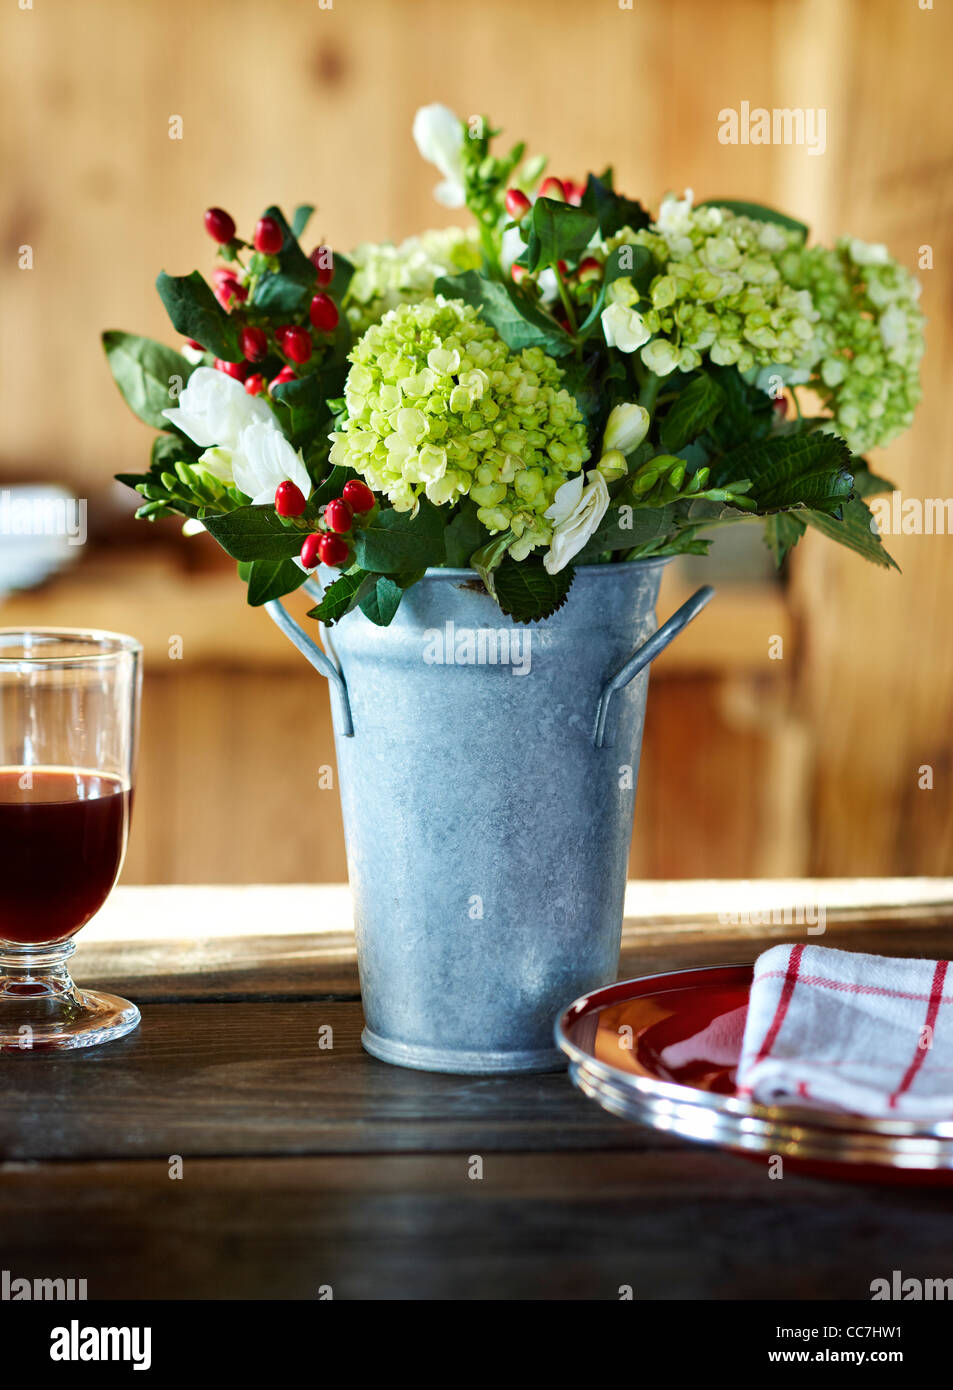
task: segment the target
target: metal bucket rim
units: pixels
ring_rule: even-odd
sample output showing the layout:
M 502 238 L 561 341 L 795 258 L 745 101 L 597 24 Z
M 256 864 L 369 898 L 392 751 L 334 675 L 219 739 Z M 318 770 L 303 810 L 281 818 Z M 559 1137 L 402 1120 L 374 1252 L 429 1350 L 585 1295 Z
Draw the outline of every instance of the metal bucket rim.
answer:
M 576 575 L 604 573 L 608 575 L 616 575 L 623 572 L 635 572 L 669 565 L 676 556 L 639 559 L 631 561 L 615 562 L 604 564 L 583 564 L 575 567 Z M 435 579 L 444 578 L 453 580 L 478 578 L 478 572 L 472 568 L 427 567 L 421 579 Z

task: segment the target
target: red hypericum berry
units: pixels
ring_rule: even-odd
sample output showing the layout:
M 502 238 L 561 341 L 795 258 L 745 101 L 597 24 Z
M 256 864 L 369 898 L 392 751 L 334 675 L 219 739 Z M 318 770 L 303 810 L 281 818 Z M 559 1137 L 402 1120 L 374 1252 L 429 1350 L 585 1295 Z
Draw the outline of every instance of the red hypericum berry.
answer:
M 343 486 L 342 497 L 355 513 L 365 513 L 373 509 L 375 502 L 374 494 L 366 484 L 359 480 L 351 480 Z
M 245 382 L 245 389 L 248 394 L 254 396 L 258 396 L 264 393 L 266 385 L 264 376 L 259 373 L 255 373 L 247 378 Z
M 559 259 L 557 262 L 557 268 L 561 277 L 566 277 L 570 271 L 565 260 Z
M 585 192 L 585 186 L 572 180 L 563 180 L 564 189 L 565 189 L 568 202 L 574 206 L 581 206 Z
M 514 263 L 511 268 L 511 275 L 513 280 L 516 284 L 520 284 L 525 279 L 529 272 L 525 266 Z
M 323 293 L 319 293 L 312 299 L 309 311 L 311 322 L 318 331 L 330 333 L 337 327 L 339 320 L 339 312 L 337 306 L 331 297 Z
M 351 529 L 353 514 L 351 507 L 342 497 L 329 502 L 324 513 L 324 520 L 327 527 L 333 532 L 346 533 Z
M 284 365 L 275 378 L 273 378 L 269 385 L 269 390 L 273 391 L 275 387 L 285 383 L 296 379 L 295 373 L 289 365 Z
M 581 282 L 587 283 L 595 279 L 601 278 L 603 273 L 603 267 L 601 262 L 594 256 L 586 256 L 580 261 L 577 272 Z
M 553 200 L 564 202 L 568 201 L 565 186 L 560 179 L 550 176 L 545 179 L 542 184 L 540 190 L 540 196 Z
M 788 408 L 788 402 L 786 396 L 782 395 L 772 400 L 773 409 L 779 417 L 783 418 L 787 416 Z
M 331 283 L 334 277 L 333 252 L 331 248 L 323 244 L 314 248 L 309 257 L 317 272 L 317 282 L 319 286 L 325 287 Z
M 214 294 L 224 309 L 230 311 L 234 302 L 242 303 L 247 299 L 248 291 L 237 279 L 234 275 L 226 275 L 219 278 Z
M 310 359 L 313 349 L 313 345 L 310 335 L 304 327 L 294 327 L 288 329 L 283 336 L 282 347 L 285 354 L 297 363 L 305 363 Z
M 263 328 L 252 326 L 244 326 L 241 332 L 241 344 L 244 357 L 251 362 L 257 362 L 264 358 L 267 352 L 267 336 Z
M 320 561 L 320 542 L 327 538 L 318 534 L 310 534 L 304 540 L 300 554 L 301 563 L 307 569 L 314 569 Z
M 298 486 L 290 480 L 284 480 L 277 486 L 275 497 L 275 509 L 279 516 L 286 517 L 298 517 L 302 515 L 307 505 L 305 497 Z
M 284 240 L 282 228 L 274 218 L 265 216 L 258 221 L 254 235 L 253 243 L 256 250 L 266 255 L 276 255 L 281 251 Z
M 216 358 L 214 364 L 215 368 L 220 371 L 241 382 L 244 382 L 249 372 L 249 364 L 243 361 L 235 363 L 229 362 L 222 359 Z
M 350 551 L 347 543 L 340 535 L 326 534 L 319 537 L 317 549 L 320 559 L 325 565 L 333 567 L 341 567 L 349 560 Z
M 505 198 L 506 211 L 512 220 L 520 222 L 530 210 L 531 204 L 527 195 L 517 188 L 511 188 L 506 191 Z
M 196 351 L 204 352 L 205 350 L 203 346 L 194 339 L 187 339 L 187 345 L 191 348 Z
M 280 325 L 273 330 L 276 343 L 280 350 L 284 352 L 284 338 L 287 333 L 294 325 Z
M 209 235 L 219 244 L 227 244 L 234 238 L 236 229 L 234 221 L 230 215 L 220 208 L 208 208 L 204 214 L 204 225 Z

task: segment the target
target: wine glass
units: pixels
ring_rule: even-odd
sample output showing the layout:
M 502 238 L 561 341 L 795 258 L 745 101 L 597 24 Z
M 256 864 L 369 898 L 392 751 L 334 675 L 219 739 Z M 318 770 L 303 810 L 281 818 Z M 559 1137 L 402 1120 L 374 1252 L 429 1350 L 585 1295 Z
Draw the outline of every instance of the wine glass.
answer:
M 126 848 L 132 800 L 141 686 L 141 643 L 130 637 L 106 632 L 47 628 L 17 629 L 0 627 L 0 1047 L 4 1052 L 85 1047 L 120 1037 L 136 1027 L 141 1016 L 135 1005 L 112 995 L 78 989 L 66 965 L 75 948 L 74 936 L 100 909 L 118 878 Z

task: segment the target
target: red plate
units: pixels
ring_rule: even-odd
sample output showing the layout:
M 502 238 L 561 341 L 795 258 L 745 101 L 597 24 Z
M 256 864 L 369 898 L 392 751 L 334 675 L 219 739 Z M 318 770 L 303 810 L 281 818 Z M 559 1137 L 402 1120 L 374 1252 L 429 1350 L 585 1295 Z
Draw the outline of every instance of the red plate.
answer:
M 695 1141 L 714 1144 L 751 1158 L 780 1154 L 788 1165 L 823 1176 L 875 1182 L 953 1183 L 953 1121 L 934 1124 L 866 1117 L 800 1107 L 762 1106 L 736 1094 L 735 1079 L 753 966 L 729 965 L 680 971 L 612 984 L 575 1001 L 556 1023 L 556 1042 L 570 1059 L 570 1077 L 581 1090 L 611 1112 Z

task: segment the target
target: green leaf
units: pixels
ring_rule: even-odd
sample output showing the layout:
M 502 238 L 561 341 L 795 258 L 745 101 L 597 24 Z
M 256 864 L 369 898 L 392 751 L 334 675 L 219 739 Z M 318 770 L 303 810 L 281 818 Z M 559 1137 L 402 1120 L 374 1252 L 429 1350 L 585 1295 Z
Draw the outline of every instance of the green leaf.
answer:
M 528 245 L 518 261 L 532 273 L 556 264 L 561 258 L 571 265 L 576 264 L 599 229 L 597 217 L 583 208 L 540 196 L 533 205 L 529 220 Z
M 175 407 L 177 395 L 193 370 L 191 364 L 177 352 L 154 340 L 118 331 L 107 331 L 102 334 L 102 342 L 110 369 L 123 398 L 137 416 L 153 428 L 168 430 L 171 424 L 160 412 Z M 174 382 L 177 388 L 175 395 L 170 395 L 170 386 Z
M 395 616 L 403 595 L 403 588 L 399 583 L 387 576 L 383 575 L 377 577 L 374 585 L 360 602 L 361 611 L 376 625 L 384 627 L 388 626 Z
M 498 534 L 471 556 L 470 565 L 479 575 L 488 593 L 495 598 L 495 572 L 501 563 L 514 536 L 510 529 Z
M 674 452 L 693 440 L 711 425 L 721 409 L 725 398 L 723 390 L 713 378 L 701 372 L 679 394 L 665 417 L 660 430 L 662 446 L 669 452 Z
M 751 383 L 747 383 L 735 367 L 710 364 L 708 374 L 720 386 L 724 397 L 721 409 L 707 430 L 715 449 L 726 451 L 734 449 L 754 439 L 763 438 L 771 431 L 774 415 L 771 398 Z
M 803 505 L 828 514 L 839 514 L 851 493 L 853 481 L 849 468 L 851 453 L 845 441 L 831 434 L 809 433 L 800 435 L 775 437 L 750 443 L 723 456 L 712 469 L 711 483 L 715 486 L 724 485 L 742 478 L 751 480 L 751 495 L 761 513 Z
M 605 306 L 609 288 L 616 279 L 623 277 L 629 278 L 641 295 L 647 294 L 648 287 L 657 269 L 654 257 L 645 247 L 622 245 L 611 251 L 604 264 L 603 277 L 598 294 L 586 318 L 579 327 L 579 337 L 584 339 L 600 325 L 600 318 Z
M 614 235 L 622 228 L 627 226 L 637 231 L 649 226 L 651 218 L 641 204 L 616 193 L 611 186 L 611 169 L 600 179 L 590 173 L 582 203 L 582 208 L 596 217 L 601 235 L 605 240 Z
M 291 225 L 291 230 L 295 238 L 300 238 L 307 226 L 315 210 L 313 205 L 305 204 L 297 206 L 294 212 Z
M 288 427 L 284 432 L 290 435 L 293 443 L 298 443 L 301 436 L 312 436 L 324 424 L 330 424 L 331 416 L 327 403 L 323 377 L 321 373 L 311 373 L 304 377 L 282 383 L 273 390 L 273 396 L 283 409 L 282 413 L 287 415 Z
M 354 549 L 357 563 L 364 570 L 390 575 L 442 564 L 445 553 L 444 534 L 446 517 L 439 508 L 421 498 L 416 513 L 399 512 L 391 508 L 383 509 L 368 524 L 354 531 Z
M 871 472 L 865 460 L 854 456 L 851 464 L 854 480 L 854 489 L 855 495 L 863 499 L 869 497 L 892 492 L 896 490 L 896 485 L 890 481 Z
M 809 231 L 807 225 L 768 206 L 746 201 L 719 199 L 708 199 L 696 206 L 703 207 L 716 207 L 723 208 L 739 216 L 743 216 L 755 221 L 772 223 L 798 233 L 805 241 Z
M 321 601 L 314 609 L 310 610 L 308 616 L 328 626 L 332 625 L 355 607 L 374 585 L 379 576 L 355 568 L 331 583 L 325 591 Z
M 277 255 L 281 272 L 299 279 L 310 278 L 312 282 L 316 281 L 316 269 L 299 246 L 296 233 L 288 223 L 280 207 L 273 205 L 265 209 L 263 216 L 268 217 L 277 222 L 283 233 L 283 245 Z
M 291 560 L 255 560 L 246 564 L 242 576 L 248 583 L 248 605 L 259 606 L 297 590 L 307 579 L 309 575 Z
M 469 568 L 471 556 L 488 540 L 488 533 L 477 515 L 478 505 L 468 498 L 457 509 L 445 532 L 445 561 L 448 566 L 454 568 Z
M 672 531 L 675 517 L 675 508 L 671 505 L 649 508 L 635 508 L 625 504 L 623 507 L 611 507 L 598 528 L 586 545 L 575 557 L 574 564 L 594 563 L 604 551 L 629 550 L 661 539 Z
M 232 558 L 240 561 L 277 560 L 289 559 L 300 552 L 303 539 L 302 531 L 285 527 L 272 506 L 255 506 L 247 505 L 222 514 L 203 513 L 200 518 L 209 532 Z
M 301 277 L 279 272 L 266 272 L 259 280 L 254 291 L 253 302 L 256 308 L 269 315 L 294 319 L 302 316 L 315 292 L 315 277 Z
M 779 568 L 787 554 L 797 543 L 805 532 L 807 523 L 803 518 L 804 514 L 798 511 L 776 512 L 765 518 L 764 539 L 773 554 Z
M 334 250 L 333 255 L 333 274 L 332 279 L 326 290 L 336 303 L 341 304 L 354 274 L 354 265 L 346 256 Z
M 514 351 L 537 345 L 554 357 L 562 357 L 572 352 L 572 340 L 551 318 L 515 289 L 475 271 L 471 270 L 455 276 L 442 276 L 435 283 L 435 292 L 464 302 L 477 309 L 484 321 L 494 328 L 506 344 Z
M 196 446 L 192 441 L 177 434 L 163 433 L 155 438 L 152 445 L 150 460 L 152 468 L 160 471 L 168 468 L 181 461 L 196 463 L 203 450 L 201 446 Z M 170 422 L 164 420 L 164 426 L 168 431 Z
M 896 569 L 899 573 L 899 567 L 886 550 L 878 533 L 872 514 L 864 501 L 855 496 L 845 505 L 842 520 L 837 520 L 822 512 L 809 509 L 800 514 L 809 525 L 831 539 L 845 546 L 881 567 Z
M 507 556 L 495 571 L 495 595 L 502 611 L 519 623 L 528 623 L 542 620 L 549 617 L 565 604 L 574 577 L 574 568 L 569 565 L 555 574 L 549 574 L 540 560 L 531 558 L 518 562 Z
M 238 362 L 242 357 L 237 324 L 221 307 L 209 286 L 196 270 L 187 276 L 173 277 L 162 271 L 157 278 L 156 287 L 176 331 L 184 337 L 194 339 L 215 356 L 227 361 Z

